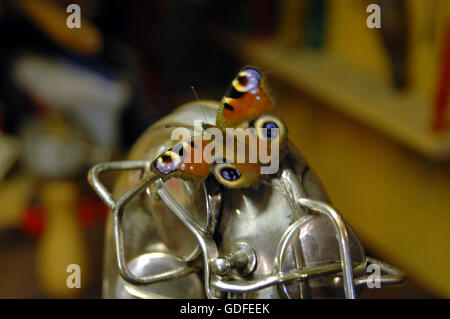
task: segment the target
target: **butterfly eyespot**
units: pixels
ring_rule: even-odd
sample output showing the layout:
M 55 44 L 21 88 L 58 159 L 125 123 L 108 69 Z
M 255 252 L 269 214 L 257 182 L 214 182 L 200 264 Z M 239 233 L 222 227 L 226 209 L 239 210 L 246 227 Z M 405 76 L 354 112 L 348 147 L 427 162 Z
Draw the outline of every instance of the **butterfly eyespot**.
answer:
M 234 181 L 240 178 L 241 176 L 240 172 L 237 170 L 236 169 L 227 167 L 228 168 L 223 168 L 220 172 L 221 175 L 225 180 L 230 181 Z
M 238 78 L 237 78 L 240 85 L 244 86 L 246 85 L 248 80 L 247 77 L 248 76 L 243 75 L 239 75 Z
M 272 139 L 277 137 L 279 128 L 277 124 L 274 122 L 270 121 L 263 123 L 262 128 L 263 128 L 265 133 L 264 133 L 267 140 L 272 140 Z
M 257 88 L 260 83 L 261 75 L 261 73 L 254 69 L 246 69 L 242 71 L 241 71 L 232 83 L 235 89 L 239 92 L 247 92 L 251 91 L 256 88 Z
M 272 115 L 266 114 L 259 117 L 253 122 L 252 126 L 256 129 L 258 137 L 263 139 L 267 141 L 274 141 L 280 143 L 280 145 L 284 145 L 287 140 L 287 130 L 285 124 L 278 118 Z
M 181 162 L 181 157 L 176 153 L 172 151 L 168 151 L 164 153 L 164 154 L 157 158 L 154 164 L 155 168 L 161 173 L 165 175 L 177 170 Z
M 168 155 L 162 155 L 161 158 L 161 162 L 164 164 L 171 163 L 173 160 L 172 156 Z

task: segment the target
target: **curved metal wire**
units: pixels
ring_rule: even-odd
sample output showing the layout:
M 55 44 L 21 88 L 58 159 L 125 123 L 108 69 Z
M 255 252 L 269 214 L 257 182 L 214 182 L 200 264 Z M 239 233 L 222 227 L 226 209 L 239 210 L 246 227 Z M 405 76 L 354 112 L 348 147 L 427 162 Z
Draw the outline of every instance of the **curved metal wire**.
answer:
M 344 288 L 346 298 L 351 299 L 356 299 L 353 277 L 353 273 L 348 236 L 346 226 L 343 220 L 336 210 L 328 204 L 323 202 L 306 198 L 298 198 L 297 203 L 302 206 L 307 208 L 315 212 L 320 213 L 326 216 L 331 220 L 336 232 L 336 238 L 338 242 L 341 259 L 341 263 L 343 272 Z
M 282 267 L 286 250 L 291 239 L 302 226 L 311 219 L 314 218 L 310 215 L 303 215 L 297 220 L 287 228 L 280 240 L 277 249 L 273 265 L 274 271 L 277 274 L 282 272 Z M 289 299 L 292 299 L 285 285 L 281 285 L 283 286 L 278 286 L 279 293 Z M 300 285 L 300 297 L 303 297 L 304 291 L 304 287 Z
M 406 282 L 407 278 L 406 274 L 400 270 L 391 266 L 391 265 L 387 264 L 372 257 L 367 257 L 368 264 L 375 264 L 379 266 L 381 271 L 381 277 L 379 280 L 380 285 L 389 286 L 402 284 Z M 368 283 L 372 281 L 372 277 L 371 279 L 369 275 L 354 279 L 355 286 L 361 286 L 365 285 L 368 286 Z
M 164 183 L 159 179 L 156 183 L 158 194 L 165 203 L 172 211 L 191 231 L 196 237 L 202 250 L 204 259 L 204 268 L 205 288 L 206 294 L 208 298 L 216 298 L 215 294 L 212 290 L 210 285 L 211 281 L 210 261 L 218 257 L 218 249 L 211 237 L 207 236 L 207 230 L 190 217 L 190 215 L 183 206 L 179 204 L 165 188 Z
M 114 197 L 103 184 L 99 178 L 99 174 L 106 171 L 134 170 L 138 169 L 144 171 L 147 167 L 149 162 L 143 161 L 124 161 L 118 162 L 101 163 L 96 165 L 89 171 L 88 178 L 91 185 L 97 193 L 110 208 L 112 213 L 114 242 L 116 253 L 116 258 L 120 274 L 126 282 L 136 285 L 147 285 L 167 281 L 185 276 L 194 272 L 196 268 L 187 264 L 181 267 L 158 274 L 147 276 L 135 276 L 129 269 L 126 260 L 122 226 L 122 219 L 126 205 L 134 198 L 151 184 L 155 182 L 158 178 L 157 174 L 150 173 L 145 176 L 130 190 L 117 201 Z

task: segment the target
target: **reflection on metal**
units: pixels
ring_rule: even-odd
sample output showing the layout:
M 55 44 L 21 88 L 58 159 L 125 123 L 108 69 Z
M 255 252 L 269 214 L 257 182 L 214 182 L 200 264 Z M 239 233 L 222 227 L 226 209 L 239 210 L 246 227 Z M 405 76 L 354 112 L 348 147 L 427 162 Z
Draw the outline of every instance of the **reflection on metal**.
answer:
M 105 272 L 103 294 L 109 298 L 200 298 L 205 296 L 211 298 L 356 298 L 371 279 L 366 272 L 368 264 L 377 264 L 381 270 L 380 285 L 401 284 L 406 278 L 404 273 L 386 264 L 366 256 L 354 232 L 331 205 L 319 182 L 295 148 L 291 144 L 280 165 L 280 173 L 266 177 L 256 188 L 230 189 L 221 186 L 212 178 L 203 182 L 172 179 L 164 182 L 149 170 L 149 163 L 166 148 L 171 146 L 168 138 L 172 129 L 178 126 L 190 127 L 189 123 L 202 107 L 206 123 L 213 124 L 217 103 L 210 101 L 197 101 L 179 109 L 150 128 L 135 145 L 128 161 L 97 164 L 89 172 L 89 182 L 112 211 L 107 224 L 105 248 Z M 124 171 L 111 194 L 101 181 L 99 175 L 106 171 Z
M 180 298 L 203 298 L 204 296 L 201 280 L 193 273 L 175 279 L 154 285 L 138 286 L 128 283 L 121 279 L 116 292 L 118 296 L 126 298 Z M 166 272 L 170 270 L 183 267 L 183 263 L 170 254 L 157 252 L 158 253 L 150 253 L 141 255 L 130 261 L 129 266 L 130 270 L 135 274 L 139 276 L 146 277 Z

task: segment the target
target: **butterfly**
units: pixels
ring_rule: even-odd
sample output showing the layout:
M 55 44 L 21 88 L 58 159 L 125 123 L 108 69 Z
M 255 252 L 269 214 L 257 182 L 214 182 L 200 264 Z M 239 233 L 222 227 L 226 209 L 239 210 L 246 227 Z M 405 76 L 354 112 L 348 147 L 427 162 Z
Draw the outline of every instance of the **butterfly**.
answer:
M 249 65 L 240 70 L 231 83 L 230 87 L 222 98 L 216 117 L 216 125 L 204 129 L 215 128 L 223 132 L 225 143 L 221 142 L 216 144 L 210 156 L 206 156 L 203 151 L 210 143 L 217 142 L 201 137 L 196 137 L 188 141 L 180 142 L 156 158 L 151 165 L 151 170 L 165 179 L 172 177 L 178 177 L 186 179 L 206 179 L 211 173 L 223 185 L 230 188 L 248 187 L 257 185 L 262 180 L 261 168 L 265 163 L 261 159 L 263 152 L 267 156 L 271 155 L 281 156 L 287 144 L 287 127 L 278 117 L 264 113 L 275 105 L 275 98 L 267 82 L 267 75 L 259 66 Z M 233 134 L 229 134 L 229 129 L 233 129 Z

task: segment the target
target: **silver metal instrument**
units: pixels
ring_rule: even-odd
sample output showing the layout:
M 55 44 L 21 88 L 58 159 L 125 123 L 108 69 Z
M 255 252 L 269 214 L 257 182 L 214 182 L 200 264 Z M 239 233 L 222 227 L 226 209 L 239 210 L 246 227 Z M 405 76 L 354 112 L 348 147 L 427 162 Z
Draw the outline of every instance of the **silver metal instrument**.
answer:
M 89 182 L 111 210 L 106 229 L 104 265 L 103 296 L 109 298 L 357 298 L 364 287 L 375 279 L 367 269 L 372 264 L 380 270 L 378 281 L 381 285 L 397 285 L 407 280 L 404 273 L 380 261 L 367 257 L 355 233 L 343 220 L 340 214 L 334 209 L 320 183 L 303 158 L 290 142 L 281 162 L 279 172 L 267 178 L 256 187 L 242 188 L 225 188 L 212 177 L 202 181 L 174 178 L 164 181 L 150 171 L 150 163 L 175 142 L 170 139 L 172 130 L 177 127 L 193 128 L 194 120 L 202 117 L 204 123 L 214 125 L 219 102 L 207 100 L 199 100 L 182 106 L 150 127 L 134 145 L 126 161 L 96 164 L 89 173 Z M 106 189 L 98 176 L 105 171 L 122 171 L 112 193 Z

